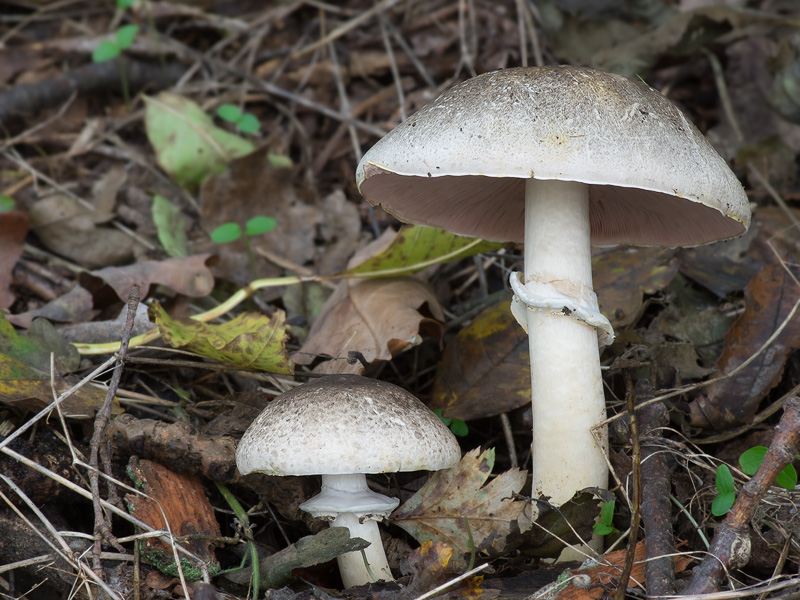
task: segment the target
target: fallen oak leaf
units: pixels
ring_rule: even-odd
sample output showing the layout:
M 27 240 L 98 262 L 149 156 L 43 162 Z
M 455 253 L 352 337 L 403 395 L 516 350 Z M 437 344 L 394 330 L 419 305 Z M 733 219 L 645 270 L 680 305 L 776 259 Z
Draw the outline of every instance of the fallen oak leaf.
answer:
M 238 368 L 249 369 L 281 374 L 291 374 L 295 371 L 286 349 L 285 312 L 278 310 L 269 318 L 261 314 L 244 313 L 221 325 L 208 324 L 192 319 L 172 319 L 157 302 L 153 302 L 148 309 L 150 320 L 155 322 L 164 341 L 175 348 L 183 348 L 203 356 L 231 364 Z
M 503 551 L 507 538 L 513 533 L 531 528 L 530 518 L 524 512 L 529 503 L 513 499 L 526 483 L 527 472 L 514 468 L 501 474 L 485 485 L 494 465 L 495 453 L 493 448 L 480 453 L 480 449 L 474 449 L 465 455 L 456 467 L 432 473 L 421 489 L 390 516 L 391 522 L 401 527 L 421 543 L 429 540 L 442 541 L 453 547 L 457 554 L 454 561 L 460 569 L 467 565 L 463 557 L 467 553 L 485 551 L 496 556 Z

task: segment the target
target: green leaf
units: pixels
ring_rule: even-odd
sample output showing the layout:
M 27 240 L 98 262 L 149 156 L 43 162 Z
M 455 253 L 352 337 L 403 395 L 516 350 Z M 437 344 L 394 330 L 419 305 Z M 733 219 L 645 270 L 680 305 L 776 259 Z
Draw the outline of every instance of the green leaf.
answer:
M 190 319 L 172 319 L 157 302 L 152 302 L 148 310 L 148 314 L 151 320 L 156 323 L 165 342 L 175 348 L 181 348 L 217 360 L 231 364 L 238 368 L 254 369 L 270 373 L 291 374 L 295 371 L 286 348 L 285 313 L 277 309 L 270 318 L 257 313 L 243 313 L 223 324 L 209 324 Z
M 237 127 L 241 132 L 249 134 L 254 134 L 258 132 L 261 126 L 259 119 L 251 113 L 246 113 L 238 120 Z
M 601 508 L 600 517 L 600 522 L 606 525 L 612 526 L 615 507 L 615 500 L 609 500 L 611 501 L 604 502 Z
M 739 462 L 743 472 L 750 476 L 754 475 L 763 462 L 768 450 L 765 446 L 755 446 L 742 453 L 739 459 Z M 789 490 L 793 490 L 797 484 L 797 472 L 792 464 L 788 464 L 777 476 L 775 482 L 779 486 Z
M 731 472 L 728 466 L 722 463 L 717 469 L 716 474 L 716 488 L 720 494 L 732 493 L 735 492 L 734 480 Z
M 113 42 L 109 40 L 103 40 L 92 53 L 92 61 L 96 63 L 105 62 L 114 59 L 121 53 L 121 49 Z
M 742 453 L 739 459 L 739 463 L 744 473 L 750 476 L 754 475 L 763 462 L 767 452 L 767 448 L 763 446 L 755 446 Z
M 232 104 L 222 104 L 217 110 L 217 115 L 222 119 L 228 122 L 235 123 L 239 122 L 243 115 L 240 109 L 236 106 Z
M 135 0 L 117 0 L 116 6 L 120 9 L 127 9 L 131 7 L 132 7 L 135 2 Z
M 223 172 L 230 161 L 252 152 L 255 148 L 252 142 L 215 126 L 211 117 L 196 103 L 177 94 L 165 92 L 153 97 L 145 97 L 146 105 L 145 120 L 148 138 L 155 150 L 157 162 L 178 184 L 195 190 L 210 174 Z
M 278 168 L 287 168 L 293 166 L 293 162 L 288 156 L 269 153 L 267 156 L 269 162 L 271 166 Z
M 4 194 L 0 194 L 0 213 L 10 211 L 15 209 L 15 203 L 14 199 L 9 196 Z
M 153 198 L 152 212 L 158 238 L 167 253 L 172 257 L 181 258 L 188 256 L 187 243 L 187 234 L 188 224 L 179 207 L 157 193 Z
M 593 528 L 593 532 L 595 535 L 604 536 L 610 534 L 614 532 L 614 528 L 610 526 L 600 522 L 594 524 Z
M 463 420 L 459 419 L 452 419 L 449 425 L 451 432 L 455 435 L 459 437 L 464 437 L 469 434 L 469 429 L 467 424 Z
M 461 236 L 436 228 L 415 225 L 402 227 L 392 243 L 385 251 L 354 268 L 344 272 L 343 275 L 367 277 L 368 276 L 393 276 L 414 273 L 429 266 L 459 259 L 480 253 L 496 250 L 503 247 L 503 243 L 487 242 L 480 239 Z
M 796 470 L 792 464 L 788 464 L 778 475 L 776 479 L 776 484 L 783 488 L 791 491 L 794 490 L 797 485 L 798 477 Z
M 115 39 L 120 50 L 125 50 L 131 46 L 139 30 L 139 26 L 132 24 L 119 27 L 115 34 Z
M 713 515 L 718 516 L 724 516 L 733 505 L 735 500 L 735 494 L 732 492 L 725 492 L 727 493 L 722 493 L 716 496 L 712 502 L 711 510 Z
M 210 236 L 213 242 L 221 244 L 229 243 L 238 239 L 242 236 L 242 231 L 239 225 L 233 222 L 221 224 L 211 232 Z
M 246 235 L 251 236 L 262 234 L 273 230 L 277 224 L 274 218 L 263 216 L 256 216 L 246 221 L 245 231 Z

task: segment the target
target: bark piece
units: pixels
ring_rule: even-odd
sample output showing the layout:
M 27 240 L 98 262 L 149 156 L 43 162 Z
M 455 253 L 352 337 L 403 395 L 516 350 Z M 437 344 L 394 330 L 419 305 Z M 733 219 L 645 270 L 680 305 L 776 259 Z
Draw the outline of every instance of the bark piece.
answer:
M 197 476 L 176 473 L 157 463 L 132 457 L 128 467 L 128 473 L 136 485 L 145 495 L 127 494 L 125 498 L 129 512 L 155 529 L 169 529 L 175 537 L 191 536 L 181 542 L 208 566 L 211 573 L 219 568 L 214 555 L 215 542 L 205 538 L 221 537 L 220 530 L 211 505 Z M 162 572 L 168 575 L 176 575 L 178 571 L 174 560 L 172 548 L 159 538 L 150 537 L 139 541 L 142 555 Z M 198 565 L 192 565 L 182 557 L 180 562 L 187 580 L 198 580 L 202 575 Z

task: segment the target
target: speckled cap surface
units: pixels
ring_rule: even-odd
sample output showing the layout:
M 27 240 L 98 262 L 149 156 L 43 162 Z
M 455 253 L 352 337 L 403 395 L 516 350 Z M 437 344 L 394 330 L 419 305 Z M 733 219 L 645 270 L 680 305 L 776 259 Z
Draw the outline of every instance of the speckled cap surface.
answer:
M 725 162 L 690 121 L 667 98 L 643 83 L 612 74 L 579 67 L 548 67 L 513 68 L 480 75 L 450 89 L 411 116 L 372 147 L 357 166 L 356 180 L 363 197 L 405 222 L 440 227 L 453 232 L 498 241 L 523 241 L 525 179 L 579 181 L 590 185 L 590 219 L 593 244 L 629 243 L 642 245 L 687 246 L 733 237 L 745 233 L 750 221 L 749 203 L 740 183 Z
M 355 375 L 333 375 L 321 378 L 293 389 L 275 398 L 250 425 L 241 439 L 236 452 L 237 467 L 242 474 L 257 472 L 273 475 L 293 475 L 371 473 L 442 469 L 454 466 L 461 458 L 460 448 L 455 437 L 434 413 L 413 395 L 396 385 Z

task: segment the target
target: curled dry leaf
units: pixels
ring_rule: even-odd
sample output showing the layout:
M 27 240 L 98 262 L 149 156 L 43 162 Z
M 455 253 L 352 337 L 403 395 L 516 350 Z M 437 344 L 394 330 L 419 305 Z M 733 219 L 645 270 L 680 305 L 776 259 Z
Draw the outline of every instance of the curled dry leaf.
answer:
M 271 373 L 292 374 L 294 370 L 285 346 L 288 336 L 285 330 L 285 312 L 278 310 L 269 318 L 261 314 L 243 313 L 221 325 L 213 325 L 190 319 L 172 319 L 157 302 L 153 302 L 148 311 L 151 320 L 156 323 L 165 342 L 176 348 L 182 348 L 213 359 L 229 363 L 239 368 L 254 369 Z
M 411 277 L 398 277 L 341 283 L 322 308 L 303 346 L 292 357 L 297 364 L 310 364 L 317 356 L 326 355 L 334 357 L 315 370 L 325 373 L 362 373 L 362 364 L 351 365 L 345 360 L 349 351 L 360 351 L 368 363 L 380 360 L 389 360 L 398 353 L 419 343 L 421 334 L 442 337 L 444 316 L 433 291 L 428 284 Z
M 763 398 L 780 380 L 786 360 L 790 353 L 800 347 L 800 320 L 795 315 L 769 347 L 741 371 L 706 388 L 706 392 L 689 405 L 693 425 L 723 430 L 731 426 L 750 422 Z M 762 268 L 745 288 L 745 311 L 734 323 L 725 338 L 725 348 L 717 363 L 717 376 L 729 373 L 750 358 L 783 323 L 800 298 L 800 288 L 797 283 L 800 268 L 776 263 Z
M 151 285 L 158 284 L 165 285 L 176 292 L 189 297 L 205 297 L 213 290 L 214 278 L 206 264 L 211 254 L 202 254 L 183 258 L 177 258 L 160 261 L 145 261 L 123 267 L 109 267 L 88 273 L 81 273 L 80 280 L 82 286 L 96 293 L 104 283 L 111 287 L 121 300 L 127 300 L 132 284 L 139 285 L 141 298 L 147 297 Z
M 317 371 L 330 374 L 364 372 L 361 363 L 351 365 L 346 362 L 348 351 L 360 352 L 369 364 L 379 360 L 389 360 L 398 353 L 421 342 L 421 334 L 440 338 L 443 333 L 444 314 L 432 289 L 427 283 L 410 276 L 343 280 L 321 308 L 305 342 L 292 359 L 298 364 L 308 365 L 321 355 L 334 357 L 317 367 Z M 353 269 L 369 260 L 388 252 L 398 234 L 388 229 L 383 235 L 358 251 L 349 261 L 348 268 Z
M 422 488 L 391 515 L 391 521 L 404 529 L 421 543 L 429 540 L 442 541 L 453 547 L 456 553 L 454 561 L 460 568 L 466 565 L 463 556 L 473 551 L 497 555 L 503 551 L 508 537 L 513 533 L 529 529 L 531 524 L 526 512 L 527 502 L 513 499 L 526 483 L 527 473 L 515 468 L 498 475 L 489 484 L 484 485 L 494 466 L 494 449 L 489 449 L 481 453 L 479 448 L 466 454 L 456 467 L 432 473 Z

